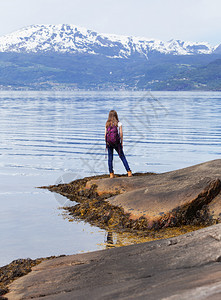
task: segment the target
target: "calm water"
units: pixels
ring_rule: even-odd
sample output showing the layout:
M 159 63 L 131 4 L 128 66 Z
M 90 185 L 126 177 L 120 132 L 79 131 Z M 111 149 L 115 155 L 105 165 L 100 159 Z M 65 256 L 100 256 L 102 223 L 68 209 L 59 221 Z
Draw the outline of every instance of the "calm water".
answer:
M 1 204 L 0 217 L 1 242 L 0 253 L 0 266 L 8 263 L 14 259 L 29 257 L 33 258 L 53 255 L 70 254 L 98 249 L 102 249 L 102 244 L 106 239 L 106 232 L 83 222 L 69 222 L 62 214 L 61 206 L 66 202 L 65 198 L 34 187 L 62 182 L 68 182 L 76 178 L 97 174 L 107 173 L 107 165 L 105 156 L 104 133 L 104 126 L 109 109 L 116 109 L 123 124 L 124 136 L 124 149 L 131 168 L 135 172 L 145 171 L 164 172 L 219 158 L 221 153 L 220 143 L 221 127 L 221 93 L 159 92 L 150 94 L 145 92 L 0 92 L 0 200 Z M 124 169 L 119 159 L 115 157 L 114 172 L 123 173 Z

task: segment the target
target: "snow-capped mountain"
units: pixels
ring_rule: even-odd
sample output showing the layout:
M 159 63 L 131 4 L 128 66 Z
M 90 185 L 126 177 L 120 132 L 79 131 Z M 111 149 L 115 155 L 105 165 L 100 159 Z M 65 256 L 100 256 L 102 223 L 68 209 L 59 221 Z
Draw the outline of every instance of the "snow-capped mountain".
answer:
M 212 54 L 216 47 L 213 47 L 207 43 L 191 42 L 186 42 L 178 40 L 171 40 L 166 42 L 144 38 L 124 36 L 109 34 L 100 34 L 94 31 L 72 25 L 61 24 L 63 25 L 32 25 L 10 34 L 0 37 L 0 52 L 15 52 L 19 53 L 23 52 L 34 53 L 50 52 L 65 53 L 104 55 L 111 58 L 128 58 L 137 55 L 148 58 L 149 54 L 154 52 L 166 54 L 181 55 Z

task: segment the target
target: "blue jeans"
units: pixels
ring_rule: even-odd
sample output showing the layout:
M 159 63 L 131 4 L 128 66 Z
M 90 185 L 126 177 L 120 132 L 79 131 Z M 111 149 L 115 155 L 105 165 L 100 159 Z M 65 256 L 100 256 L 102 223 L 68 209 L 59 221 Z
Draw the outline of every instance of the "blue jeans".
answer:
M 109 172 L 112 173 L 113 173 L 113 150 L 115 149 L 123 163 L 126 170 L 126 171 L 130 171 L 130 168 L 127 161 L 123 151 L 122 145 L 120 144 L 119 144 L 115 146 L 107 145 L 108 153 L 108 162 Z

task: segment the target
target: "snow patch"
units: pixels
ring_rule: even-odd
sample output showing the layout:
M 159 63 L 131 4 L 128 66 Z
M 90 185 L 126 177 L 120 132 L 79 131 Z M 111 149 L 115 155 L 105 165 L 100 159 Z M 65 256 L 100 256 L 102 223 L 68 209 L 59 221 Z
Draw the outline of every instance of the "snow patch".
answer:
M 102 55 L 113 58 L 128 58 L 133 55 L 137 55 L 142 56 L 148 59 L 148 54 L 153 51 L 165 54 L 182 55 L 207 54 L 211 54 L 218 46 L 214 47 L 204 42 L 192 42 L 176 40 L 171 40 L 167 42 L 140 37 L 125 36 L 112 34 L 100 34 L 94 31 L 74 25 L 67 24 L 51 25 L 41 25 L 39 24 L 26 27 L 7 35 L 0 37 L 0 52 L 31 52 L 35 53 L 40 52 L 77 53 L 87 53 L 95 55 Z

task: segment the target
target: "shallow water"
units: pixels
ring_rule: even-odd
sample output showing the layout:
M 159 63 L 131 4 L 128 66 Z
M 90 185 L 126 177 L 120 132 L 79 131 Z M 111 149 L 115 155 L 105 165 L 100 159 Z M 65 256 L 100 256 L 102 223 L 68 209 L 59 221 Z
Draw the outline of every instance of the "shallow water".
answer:
M 0 94 L 0 201 L 1 205 L 0 218 L 1 241 L 0 258 L 0 265 L 4 265 L 14 259 L 76 253 L 104 248 L 107 235 L 105 231 L 81 222 L 69 222 L 59 209 L 67 200 L 59 195 L 55 195 L 45 190 L 36 189 L 35 187 L 69 181 L 86 176 L 97 174 L 107 173 L 107 165 L 105 156 L 104 133 L 104 126 L 109 109 L 116 109 L 123 124 L 124 136 L 124 149 L 131 168 L 135 172 L 164 172 L 219 158 L 221 153 L 220 144 L 221 127 L 220 123 L 221 111 L 221 93 L 215 92 L 155 92 L 151 94 L 147 92 L 2 92 Z M 123 173 L 124 169 L 119 159 L 115 156 L 114 172 Z

